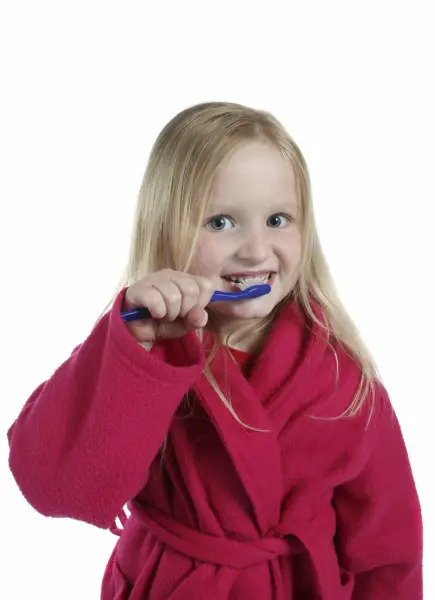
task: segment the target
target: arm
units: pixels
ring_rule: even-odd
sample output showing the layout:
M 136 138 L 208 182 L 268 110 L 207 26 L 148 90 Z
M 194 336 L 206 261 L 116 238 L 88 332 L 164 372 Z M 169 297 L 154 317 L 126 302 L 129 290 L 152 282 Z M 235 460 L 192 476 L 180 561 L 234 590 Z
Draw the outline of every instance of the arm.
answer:
M 51 377 L 36 388 L 7 433 L 10 448 L 9 467 L 23 495 L 36 510 L 46 516 L 75 518 L 105 529 L 110 526 L 126 502 L 137 495 L 146 483 L 150 465 L 163 442 L 174 414 L 184 395 L 202 373 L 204 355 L 194 332 L 190 332 L 181 338 L 154 345 L 152 352 L 144 351 L 128 331 L 119 313 L 125 292 L 125 288 L 118 295 L 110 312 L 103 316 L 83 343 L 74 349 L 70 357 L 58 367 Z
M 358 476 L 335 489 L 333 502 L 337 516 L 336 547 L 340 565 L 354 575 L 355 583 L 352 600 L 422 600 L 422 523 L 421 510 L 408 456 L 398 420 L 384 389 L 381 395 L 375 399 L 382 405 L 379 419 L 376 423 L 377 429 L 375 441 L 368 460 Z

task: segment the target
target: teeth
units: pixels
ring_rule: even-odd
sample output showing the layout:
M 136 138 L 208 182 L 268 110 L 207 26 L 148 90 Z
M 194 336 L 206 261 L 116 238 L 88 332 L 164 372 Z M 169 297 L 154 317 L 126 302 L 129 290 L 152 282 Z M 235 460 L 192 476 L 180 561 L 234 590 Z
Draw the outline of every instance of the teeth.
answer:
M 238 282 L 250 280 L 259 279 L 268 279 L 270 273 L 267 274 L 263 276 L 251 276 L 236 278 L 238 277 L 229 276 L 225 278 L 232 280 L 230 281 L 233 281 Z
M 238 279 L 234 277 L 228 277 L 227 279 L 229 280 L 242 290 L 255 284 L 267 283 L 270 274 L 264 276 L 250 277 L 242 278 Z

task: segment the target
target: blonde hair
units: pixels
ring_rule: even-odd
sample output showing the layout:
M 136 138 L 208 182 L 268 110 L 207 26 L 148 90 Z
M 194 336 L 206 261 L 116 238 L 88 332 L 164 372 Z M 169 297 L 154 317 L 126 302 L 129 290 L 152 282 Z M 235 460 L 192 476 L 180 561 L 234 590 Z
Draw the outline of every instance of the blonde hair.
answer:
M 339 377 L 338 360 L 331 338 L 344 350 L 361 370 L 360 383 L 352 402 L 344 413 L 336 417 L 312 417 L 326 420 L 353 416 L 361 409 L 370 389 L 375 400 L 374 382 L 380 377 L 375 364 L 355 325 L 341 303 L 320 244 L 314 217 L 308 168 L 299 147 L 276 118 L 267 112 L 228 102 L 208 102 L 189 107 L 178 114 L 162 129 L 153 146 L 140 189 L 134 218 L 129 259 L 115 292 L 97 321 L 108 311 L 120 291 L 150 273 L 166 268 L 189 273 L 211 191 L 214 177 L 219 164 L 242 144 L 259 140 L 271 143 L 291 164 L 294 169 L 299 208 L 302 248 L 299 278 L 291 292 L 276 305 L 270 314 L 244 331 L 254 335 L 263 332 L 263 340 L 282 307 L 291 300 L 301 307 L 306 316 L 317 324 L 326 335 L 325 341 L 334 354 L 337 368 L 336 385 Z M 232 408 L 231 402 L 219 387 L 210 370 L 210 364 L 219 346 L 228 347 L 230 336 L 224 339 L 214 321 L 212 311 L 208 311 L 207 329 L 214 334 L 213 346 L 205 364 L 204 374 L 225 405 L 237 421 L 248 428 L 261 431 L 243 423 Z M 313 298 L 321 308 L 325 322 L 319 321 L 310 305 Z M 197 335 L 202 344 L 202 330 L 197 330 Z

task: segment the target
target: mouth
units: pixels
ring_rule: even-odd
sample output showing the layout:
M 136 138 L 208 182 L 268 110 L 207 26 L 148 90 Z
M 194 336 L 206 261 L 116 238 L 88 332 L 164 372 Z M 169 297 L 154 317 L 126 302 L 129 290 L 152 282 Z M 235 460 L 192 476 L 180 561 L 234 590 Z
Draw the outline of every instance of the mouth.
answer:
M 262 281 L 260 280 L 254 281 L 248 285 L 244 283 L 237 283 L 228 279 L 227 277 L 222 276 L 221 279 L 227 283 L 224 287 L 224 292 L 226 288 L 229 291 L 241 291 L 253 285 L 262 285 L 267 284 L 272 286 L 276 276 L 276 272 L 271 272 L 266 280 Z

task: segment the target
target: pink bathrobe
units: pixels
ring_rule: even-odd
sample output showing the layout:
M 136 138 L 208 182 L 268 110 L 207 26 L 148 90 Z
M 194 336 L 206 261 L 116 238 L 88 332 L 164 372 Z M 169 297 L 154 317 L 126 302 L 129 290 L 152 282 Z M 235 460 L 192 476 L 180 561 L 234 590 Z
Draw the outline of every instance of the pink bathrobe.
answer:
M 375 409 L 369 423 L 370 399 L 357 417 L 326 421 L 309 417 L 335 417 L 347 408 L 359 384 L 360 371 L 336 343 L 340 379 L 335 386 L 336 360 L 317 327 L 308 323 L 292 303 L 286 306 L 274 323 L 265 344 L 246 377 L 222 348 L 213 361 L 213 372 L 221 388 L 231 397 L 234 410 L 246 424 L 271 432 L 252 431 L 237 423 L 202 373 L 211 337 L 203 348 L 192 331 L 177 340 L 160 341 L 148 352 L 133 339 L 120 315 L 126 288 L 122 289 L 110 310 L 50 378 L 35 389 L 8 432 L 11 471 L 26 500 L 42 515 L 78 519 L 120 535 L 103 575 L 101 600 L 420 600 L 422 596 L 422 526 L 420 505 L 401 430 L 385 388 L 377 382 Z M 194 391 L 190 405 L 182 398 L 190 388 Z M 168 433 L 162 469 L 161 449 Z M 320 318 L 321 308 L 313 301 L 313 309 Z M 123 507 L 127 506 L 132 513 L 127 520 Z M 114 522 L 119 514 L 123 530 Z

